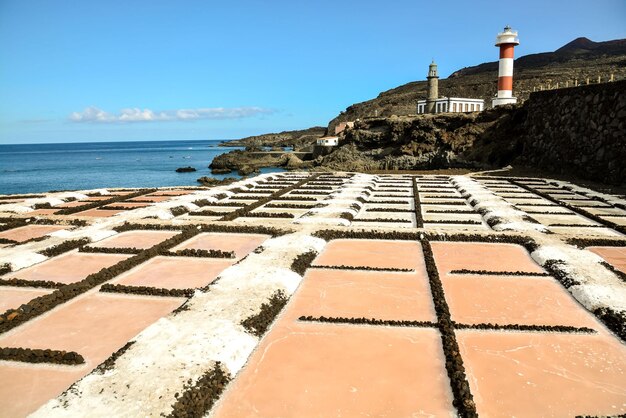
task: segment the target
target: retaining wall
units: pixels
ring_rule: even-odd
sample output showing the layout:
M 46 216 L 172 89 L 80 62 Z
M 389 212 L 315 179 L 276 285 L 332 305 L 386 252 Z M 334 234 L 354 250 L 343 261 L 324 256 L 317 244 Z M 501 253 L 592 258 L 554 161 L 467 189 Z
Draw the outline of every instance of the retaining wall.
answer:
M 597 181 L 614 184 L 626 184 L 626 81 L 615 82 L 532 93 L 524 106 L 527 111 L 527 117 L 525 123 L 522 158 L 525 164 L 538 167 L 549 171 L 570 174 Z

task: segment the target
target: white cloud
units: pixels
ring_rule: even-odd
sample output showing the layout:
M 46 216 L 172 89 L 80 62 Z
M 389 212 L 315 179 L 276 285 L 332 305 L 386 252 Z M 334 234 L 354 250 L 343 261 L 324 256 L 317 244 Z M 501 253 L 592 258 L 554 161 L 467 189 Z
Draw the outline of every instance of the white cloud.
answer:
M 85 108 L 82 112 L 72 112 L 69 117 L 70 121 L 76 122 L 97 123 L 120 123 L 143 122 L 166 121 L 186 121 L 203 120 L 238 119 L 262 115 L 267 115 L 275 112 L 271 109 L 258 107 L 214 108 L 181 109 L 177 110 L 157 111 L 153 111 L 149 109 L 131 108 L 127 108 L 123 109 L 117 114 L 107 112 L 94 106 Z

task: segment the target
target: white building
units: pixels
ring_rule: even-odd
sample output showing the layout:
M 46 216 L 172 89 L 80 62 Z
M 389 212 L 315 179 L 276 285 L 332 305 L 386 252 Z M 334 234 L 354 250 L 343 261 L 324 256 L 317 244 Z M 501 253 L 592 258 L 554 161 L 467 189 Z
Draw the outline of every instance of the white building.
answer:
M 338 140 L 339 138 L 335 136 L 326 136 L 328 137 L 324 137 L 317 139 L 317 145 L 320 146 L 337 146 L 338 144 Z
M 484 108 L 484 100 L 480 99 L 447 97 L 439 98 L 434 101 L 435 104 L 433 113 L 456 113 L 482 111 Z M 417 103 L 417 113 L 422 114 L 427 113 L 427 100 L 419 100 Z
M 434 113 L 456 113 L 482 111 L 484 108 L 484 100 L 480 99 L 447 97 L 438 98 L 438 72 L 437 65 L 434 61 L 429 65 L 427 91 L 427 99 L 417 101 L 417 114 Z

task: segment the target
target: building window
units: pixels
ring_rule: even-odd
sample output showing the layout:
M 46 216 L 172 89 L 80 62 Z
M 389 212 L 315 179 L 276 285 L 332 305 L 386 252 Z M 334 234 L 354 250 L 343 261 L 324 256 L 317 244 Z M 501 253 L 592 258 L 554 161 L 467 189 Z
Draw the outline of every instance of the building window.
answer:
M 457 112 L 457 103 L 453 103 L 452 106 L 453 112 Z

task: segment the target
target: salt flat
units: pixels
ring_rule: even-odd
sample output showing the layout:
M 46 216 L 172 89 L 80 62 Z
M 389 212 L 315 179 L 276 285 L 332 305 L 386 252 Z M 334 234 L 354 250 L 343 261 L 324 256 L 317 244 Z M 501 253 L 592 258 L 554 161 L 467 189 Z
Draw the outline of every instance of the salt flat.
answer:
M 46 194 L 42 199 L 0 199 L 0 303 L 7 311 L 0 314 L 0 377 L 13 384 L 0 386 L 0 416 L 260 416 L 497 416 L 617 415 L 626 412 L 626 273 L 624 269 L 626 200 L 570 183 L 540 178 L 288 172 L 262 175 L 213 188 L 111 189 Z M 41 202 L 50 203 L 50 208 L 34 209 Z

